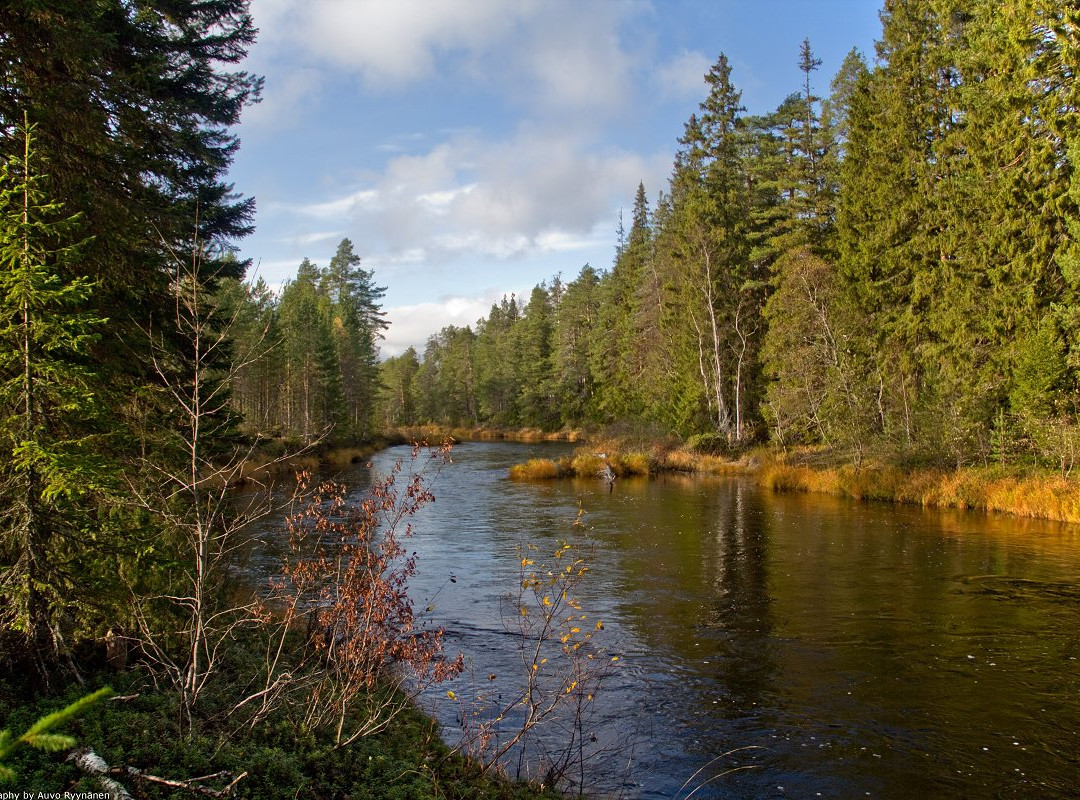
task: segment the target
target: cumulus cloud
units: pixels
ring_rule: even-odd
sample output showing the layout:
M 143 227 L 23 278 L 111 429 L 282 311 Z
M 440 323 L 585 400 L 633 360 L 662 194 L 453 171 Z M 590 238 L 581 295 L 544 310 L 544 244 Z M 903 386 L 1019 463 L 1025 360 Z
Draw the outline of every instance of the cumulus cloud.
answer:
M 329 220 L 337 220 L 345 218 L 351 213 L 361 208 L 375 206 L 379 198 L 379 193 L 371 188 L 352 192 L 344 196 L 330 200 L 305 204 L 285 204 L 281 203 L 271 204 L 267 210 L 293 212 L 308 217 Z
M 700 51 L 692 51 L 684 49 L 665 63 L 660 65 L 653 74 L 653 82 L 657 89 L 666 97 L 678 100 L 704 97 L 705 85 L 704 77 L 714 63 Z
M 496 84 L 529 105 L 539 104 L 545 111 L 589 112 L 592 116 L 624 108 L 630 94 L 633 61 L 619 37 L 621 23 L 636 7 L 630 3 L 612 3 L 599 0 L 456 0 L 447 3 L 424 0 L 253 0 L 252 10 L 261 32 L 254 65 L 272 78 L 267 94 L 268 110 L 254 113 L 260 118 L 271 118 L 277 109 L 303 97 L 303 86 L 318 86 L 317 68 L 349 71 L 359 76 L 368 89 L 394 90 L 451 71 L 459 78 L 482 84 Z
M 435 302 L 392 306 L 385 309 L 390 326 L 380 347 L 381 356 L 388 357 L 399 355 L 412 345 L 422 354 L 426 340 L 430 335 L 448 325 L 462 326 L 474 326 L 479 318 L 486 317 L 492 305 L 510 291 L 490 289 L 478 296 L 446 296 Z
M 318 243 L 342 238 L 345 234 L 341 231 L 322 231 L 297 234 L 281 238 L 281 240 L 293 245 L 301 247 L 305 245 Z
M 287 4 L 277 0 L 271 12 L 287 25 L 288 39 L 336 66 L 356 70 L 371 85 L 394 86 L 424 78 L 433 72 L 437 56 L 453 53 L 481 51 L 505 35 L 520 17 L 529 13 L 532 3 L 508 5 L 498 0 L 461 0 L 434 3 L 421 0 L 301 0 Z
M 526 127 L 508 141 L 494 142 L 466 137 L 437 145 L 426 153 L 392 158 L 373 184 L 326 201 L 291 208 L 294 212 L 356 231 L 358 239 L 374 247 L 383 263 L 444 263 L 469 253 L 507 259 L 539 253 L 567 252 L 596 246 L 596 226 L 612 231 L 616 209 L 630 201 L 639 180 L 659 187 L 668 168 L 669 155 L 661 152 L 650 158 L 623 151 L 601 152 L 573 136 L 555 137 Z

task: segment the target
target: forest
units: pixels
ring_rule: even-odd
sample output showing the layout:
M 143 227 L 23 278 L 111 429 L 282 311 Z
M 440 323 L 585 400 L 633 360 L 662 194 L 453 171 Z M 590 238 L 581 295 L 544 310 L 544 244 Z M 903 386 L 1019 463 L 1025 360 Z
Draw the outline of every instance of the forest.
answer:
M 686 120 L 666 187 L 638 187 L 628 219 L 617 226 L 612 267 L 583 266 L 571 280 L 557 274 L 523 298 L 508 295 L 473 326 L 444 328 L 418 350 L 380 360 L 384 291 L 347 238 L 324 268 L 305 259 L 281 291 L 245 280 L 249 263 L 237 257 L 237 242 L 251 231 L 255 203 L 227 182 L 240 112 L 259 99 L 263 79 L 239 68 L 257 34 L 246 0 L 131 3 L 57 0 L 0 5 L 0 664 L 28 683 L 0 692 L 4 717 L 21 698 L 79 689 L 82 674 L 103 668 L 103 644 L 124 639 L 154 675 L 186 740 L 207 729 L 226 740 L 219 710 L 241 700 L 253 731 L 260 720 L 250 699 L 228 697 L 224 651 L 264 617 L 251 606 L 225 605 L 231 534 L 243 523 L 223 489 L 258 448 L 366 443 L 387 430 L 424 423 L 550 430 L 631 426 L 663 436 L 709 436 L 727 453 L 758 445 L 825 447 L 856 466 L 870 456 L 901 464 L 1034 463 L 1071 468 L 1080 446 L 1080 8 L 1073 2 L 887 0 L 873 60 L 852 50 L 825 91 L 810 40 L 791 56 L 792 93 L 769 115 L 747 115 L 725 55 L 708 72 L 699 111 Z M 297 689 L 271 667 L 253 667 L 269 696 Z M 435 647 L 414 657 L 449 669 Z M 304 719 L 304 734 L 334 721 Z
M 389 426 L 417 422 L 515 427 L 603 426 L 630 421 L 665 435 L 717 434 L 731 448 L 768 441 L 780 446 L 824 445 L 857 463 L 870 453 L 903 463 L 967 464 L 1018 459 L 1071 464 L 1080 441 L 1075 420 L 1080 359 L 1080 170 L 1078 15 L 1071 3 L 895 2 L 885 4 L 882 33 L 872 65 L 853 50 L 819 97 L 819 62 L 807 40 L 792 58 L 792 92 L 773 113 L 747 116 L 728 61 L 722 54 L 706 77 L 708 93 L 685 125 L 668 184 L 653 197 L 639 185 L 627 231 L 620 222 L 614 264 L 607 271 L 586 265 L 567 283 L 560 275 L 536 287 L 528 298 L 506 297 L 473 327 L 448 327 L 430 338 L 422 353 L 411 351 L 383 362 L 380 420 Z

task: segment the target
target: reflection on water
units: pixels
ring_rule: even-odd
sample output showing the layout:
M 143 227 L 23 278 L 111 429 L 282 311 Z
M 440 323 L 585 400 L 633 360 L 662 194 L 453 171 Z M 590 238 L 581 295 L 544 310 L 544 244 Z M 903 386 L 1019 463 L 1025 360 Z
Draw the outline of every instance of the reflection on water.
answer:
M 620 757 L 595 766 L 600 783 L 632 797 L 673 797 L 699 787 L 696 798 L 822 797 L 1074 797 L 1080 792 L 1077 735 L 1080 724 L 1080 532 L 1074 527 L 971 514 L 934 512 L 815 496 L 764 494 L 745 481 L 668 477 L 618 481 L 610 495 L 602 482 L 514 483 L 505 478 L 508 465 L 562 445 L 461 444 L 435 486 L 437 501 L 416 519 L 420 572 L 413 587 L 419 609 L 431 603 L 454 648 L 464 650 L 477 675 L 497 674 L 491 689 L 508 697 L 514 688 L 514 649 L 502 626 L 499 599 L 515 586 L 517 544 L 527 540 L 545 546 L 569 534 L 580 503 L 595 541 L 594 565 L 583 606 L 606 623 L 606 642 L 624 664 L 599 700 L 605 727 L 598 744 L 618 747 Z M 455 707 L 435 708 L 452 739 Z M 385 471 L 402 450 L 379 453 L 374 469 Z M 360 487 L 369 479 L 362 467 L 347 476 Z

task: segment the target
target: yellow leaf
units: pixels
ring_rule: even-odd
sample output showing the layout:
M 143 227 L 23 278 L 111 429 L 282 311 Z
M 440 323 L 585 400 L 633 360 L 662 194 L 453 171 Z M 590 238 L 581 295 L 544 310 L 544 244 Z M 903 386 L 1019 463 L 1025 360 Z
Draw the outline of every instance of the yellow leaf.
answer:
M 614 662 L 618 661 L 620 657 L 616 656 L 615 656 L 613 657 L 612 657 L 611 661 Z
M 543 604 L 546 606 L 551 606 L 552 602 L 550 596 L 545 596 L 543 599 Z
M 602 621 L 597 621 L 596 626 L 596 630 L 601 630 L 605 627 L 604 626 Z
M 455 694 L 452 690 L 448 690 L 446 693 L 447 697 L 452 700 L 456 700 L 457 699 Z

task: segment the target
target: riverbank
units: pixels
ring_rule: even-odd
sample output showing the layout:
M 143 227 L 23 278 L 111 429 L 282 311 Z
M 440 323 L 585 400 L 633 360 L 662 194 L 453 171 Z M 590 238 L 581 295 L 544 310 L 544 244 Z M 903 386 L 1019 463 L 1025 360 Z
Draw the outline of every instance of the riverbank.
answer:
M 489 800 L 550 800 L 561 795 L 528 783 L 511 781 L 480 768 L 442 741 L 437 723 L 411 704 L 381 732 L 361 738 L 349 746 L 335 747 L 330 735 L 305 729 L 286 702 L 256 724 L 231 714 L 232 697 L 225 691 L 208 694 L 193 725 L 183 725 L 177 695 L 159 684 L 139 666 L 116 672 L 103 665 L 52 694 L 38 695 L 11 673 L 0 680 L 0 717 L 3 727 L 18 734 L 39 719 L 108 684 L 113 688 L 113 697 L 86 708 L 57 732 L 74 737 L 77 749 L 88 748 L 106 762 L 105 778 L 119 781 L 133 796 L 149 800 L 203 796 L 259 800 L 294 800 L 299 797 L 345 800 L 401 800 L 408 798 L 451 798 Z M 104 783 L 76 766 L 68 744 L 54 753 L 22 746 L 2 762 L 15 773 L 15 779 L 0 786 L 21 796 L 103 796 Z M 266 653 L 233 641 L 221 668 L 243 685 Z M 354 704 L 363 710 L 365 700 L 358 698 Z
M 574 455 L 557 459 L 534 459 L 510 468 L 509 477 L 516 480 L 542 480 L 575 477 L 596 477 L 607 465 L 617 477 L 653 475 L 669 471 L 710 475 L 742 475 L 754 479 L 761 487 L 780 492 L 817 492 L 860 500 L 878 500 L 929 507 L 1006 513 L 1022 517 L 1080 524 L 1080 480 L 1032 467 L 965 467 L 949 470 L 937 468 L 904 468 L 879 462 L 864 462 L 859 468 L 838 462 L 827 451 L 815 450 L 784 452 L 767 448 L 757 448 L 736 459 L 696 452 L 686 447 L 670 447 L 660 443 L 628 450 L 616 442 L 600 441 L 579 449 Z
M 298 444 L 292 445 L 281 440 L 269 440 L 256 446 L 251 453 L 238 467 L 228 483 L 233 486 L 262 482 L 286 476 L 292 476 L 301 471 L 316 472 L 322 467 L 339 469 L 368 460 L 371 456 L 387 447 L 421 441 L 440 442 L 439 438 L 411 438 L 398 431 L 391 431 L 368 442 L 347 446 L 331 446 L 317 445 L 306 448 Z
M 386 437 L 404 442 L 423 442 L 437 444 L 449 439 L 455 441 L 496 441 L 537 442 L 550 441 L 577 442 L 585 440 L 584 431 L 577 429 L 554 431 L 545 431 L 533 428 L 516 428 L 510 429 L 483 427 L 450 427 L 434 425 L 401 426 L 384 433 Z

